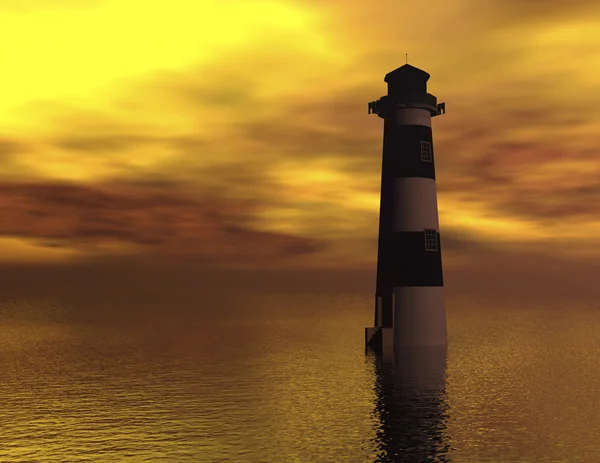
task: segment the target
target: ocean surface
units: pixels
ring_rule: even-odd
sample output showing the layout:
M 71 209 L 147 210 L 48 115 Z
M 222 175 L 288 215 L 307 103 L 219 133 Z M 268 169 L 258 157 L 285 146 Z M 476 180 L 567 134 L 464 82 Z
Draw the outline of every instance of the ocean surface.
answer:
M 372 323 L 372 295 L 337 295 L 222 292 L 205 299 L 201 293 L 172 294 L 155 292 L 146 301 L 95 296 L 91 299 L 17 297 L 0 300 L 0 463 L 15 462 L 257 462 L 289 463 L 296 462 L 499 462 L 592 463 L 600 461 L 600 305 L 592 303 L 530 304 L 460 297 L 447 297 L 449 344 L 447 353 L 415 353 L 399 359 L 379 358 L 364 351 L 364 327 Z

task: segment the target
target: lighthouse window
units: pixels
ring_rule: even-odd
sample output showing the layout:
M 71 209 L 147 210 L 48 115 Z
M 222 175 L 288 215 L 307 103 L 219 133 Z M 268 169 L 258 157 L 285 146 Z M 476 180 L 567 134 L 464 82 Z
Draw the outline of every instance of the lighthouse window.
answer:
M 425 250 L 428 251 L 438 251 L 438 246 L 437 231 L 434 229 L 426 229 L 425 232 Z
M 431 143 L 426 141 L 421 141 L 421 160 L 427 162 L 432 162 L 432 154 Z

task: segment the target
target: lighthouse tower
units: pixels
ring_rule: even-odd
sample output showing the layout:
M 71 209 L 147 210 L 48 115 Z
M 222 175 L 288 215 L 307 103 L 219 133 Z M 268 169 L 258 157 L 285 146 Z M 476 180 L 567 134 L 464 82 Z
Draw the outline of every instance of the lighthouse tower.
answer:
M 366 328 L 366 345 L 377 351 L 393 351 L 395 347 L 443 346 L 447 345 L 446 320 L 443 293 L 443 278 L 435 176 L 435 162 L 431 123 L 432 117 L 445 113 L 445 103 L 437 104 L 437 98 L 426 91 L 429 73 L 407 64 L 387 74 L 384 79 L 388 86 L 388 94 L 369 104 L 368 112 L 376 114 L 384 120 L 383 152 L 381 186 L 379 232 L 374 327 Z

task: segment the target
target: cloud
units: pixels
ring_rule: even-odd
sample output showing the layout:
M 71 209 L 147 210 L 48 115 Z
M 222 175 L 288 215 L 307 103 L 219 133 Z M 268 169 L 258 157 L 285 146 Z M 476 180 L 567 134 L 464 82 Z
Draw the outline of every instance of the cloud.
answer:
M 171 191 L 113 185 L 99 186 L 68 184 L 1 183 L 0 188 L 0 234 L 31 239 L 52 246 L 62 245 L 85 250 L 88 246 L 116 242 L 142 247 L 147 254 L 198 258 L 215 262 L 240 262 L 275 261 L 316 252 L 323 245 L 316 240 L 289 235 L 256 231 L 246 225 L 253 206 L 240 201 L 236 202 L 210 196 L 203 199 L 190 199 Z M 133 254 L 140 249 L 133 247 Z
M 361 83 L 342 86 L 329 94 L 312 100 L 290 94 L 283 110 L 232 118 L 230 122 L 221 114 L 223 131 L 179 134 L 153 133 L 134 123 L 121 123 L 116 119 L 105 118 L 97 125 L 94 118 L 76 135 L 68 125 L 64 133 L 49 140 L 50 145 L 66 153 L 77 149 L 116 169 L 121 161 L 122 170 L 114 170 L 112 182 L 123 187 L 176 187 L 202 202 L 208 193 L 216 204 L 247 204 L 244 214 L 235 217 L 247 227 L 257 227 L 269 240 L 281 235 L 301 236 L 308 240 L 327 242 L 328 251 L 315 247 L 311 255 L 315 259 L 368 261 L 373 259 L 376 240 L 381 147 L 382 121 L 365 110 L 369 95 L 378 93 Z M 539 134 L 579 130 L 586 122 L 576 110 L 554 111 L 551 104 L 540 103 L 537 113 L 500 99 L 493 111 L 474 118 L 481 107 L 457 96 L 454 112 L 434 122 L 439 198 L 452 198 L 453 209 L 441 213 L 461 215 L 460 204 L 469 204 L 504 215 L 506 219 L 522 217 L 541 221 L 571 217 L 575 214 L 593 215 L 592 206 L 579 200 L 594 194 L 591 186 L 582 189 L 581 179 L 556 186 L 562 177 L 569 179 L 567 172 L 560 169 L 561 163 L 573 163 L 566 154 L 570 137 L 554 142 L 541 139 Z M 78 229 L 78 239 L 88 242 L 111 239 L 174 250 L 173 240 L 165 240 L 166 230 L 152 234 L 148 228 L 141 234 L 119 224 L 106 227 L 99 219 Z M 177 76 L 168 88 L 163 74 L 159 79 L 168 90 L 163 104 L 190 107 L 190 120 L 202 126 L 206 100 L 188 98 L 190 82 L 198 81 L 195 70 L 185 78 Z M 444 249 L 449 252 L 477 252 L 486 239 L 490 247 L 500 244 L 493 237 L 456 224 L 446 223 L 444 229 Z M 247 100 L 254 100 L 256 106 L 276 108 L 269 96 L 260 96 L 255 86 L 248 85 L 250 95 L 246 100 L 229 99 L 226 108 L 247 110 Z M 201 235 L 220 243 L 240 234 L 233 228 L 222 228 L 218 235 Z M 128 164 L 128 152 L 138 153 L 151 161 L 139 166 Z M 291 254 L 306 247 L 302 241 L 287 248 Z M 580 149 L 579 160 L 593 158 L 593 152 Z M 210 83 L 197 92 L 203 95 L 218 84 Z M 160 147 L 167 155 L 153 157 L 152 152 Z M 186 215 L 186 207 L 178 206 L 172 210 Z M 74 113 L 67 119 L 86 121 Z M 524 127 L 536 129 L 530 134 L 519 130 Z M 511 240 L 519 242 L 516 230 Z
M 5 161 L 17 154 L 23 151 L 23 146 L 17 141 L 9 139 L 4 139 L 0 138 L 0 161 Z
M 496 17 L 495 24 L 506 21 L 512 21 L 525 22 L 533 20 L 539 21 L 546 19 L 558 19 L 583 13 L 593 11 L 598 9 L 598 3 L 592 0 L 575 0 L 567 2 L 563 0 L 550 0 L 542 2 L 534 0 L 512 0 L 504 1 L 494 0 L 488 3 L 494 11 Z
M 95 135 L 85 135 L 71 134 L 60 137 L 54 141 L 54 146 L 60 149 L 92 153 L 106 153 L 108 154 L 120 151 L 126 150 L 132 147 L 154 142 L 157 139 L 147 136 L 127 134 L 104 133 Z
M 478 241 L 471 235 L 456 229 L 448 228 L 450 229 L 442 229 L 440 233 L 441 237 L 442 251 L 443 255 L 446 253 L 464 252 L 470 255 L 477 251 L 493 250 L 493 244 Z

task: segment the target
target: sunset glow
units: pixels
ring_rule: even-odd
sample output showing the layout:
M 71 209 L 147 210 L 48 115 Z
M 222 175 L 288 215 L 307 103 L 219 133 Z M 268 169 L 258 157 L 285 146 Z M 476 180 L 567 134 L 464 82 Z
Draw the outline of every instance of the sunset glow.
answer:
M 595 1 L 573 9 L 523 7 L 517 2 L 434 2 L 427 35 L 418 25 L 424 6 L 400 7 L 390 0 L 363 2 L 222 0 L 155 2 L 136 0 L 43 1 L 23 0 L 0 6 L 0 31 L 3 77 L 0 92 L 0 161 L 5 199 L 0 261 L 62 261 L 113 252 L 153 255 L 186 252 L 212 258 L 212 249 L 228 249 L 232 256 L 242 253 L 244 240 L 256 240 L 254 263 L 269 258 L 299 257 L 317 267 L 327 261 L 363 263 L 375 260 L 380 185 L 382 120 L 367 113 L 367 103 L 385 94 L 384 74 L 403 64 L 408 51 L 410 63 L 430 73 L 429 91 L 447 103 L 447 114 L 433 121 L 442 242 L 447 237 L 447 262 L 457 261 L 452 243 L 470 243 L 492 247 L 555 244 L 565 255 L 600 256 L 599 136 L 600 26 Z M 69 194 L 87 200 L 71 202 L 60 193 L 65 182 L 73 188 Z M 51 203 L 34 191 L 40 184 L 55 201 Z M 41 223 L 41 213 L 52 215 L 52 228 Z M 165 229 L 164 210 L 174 215 Z M 234 238 L 231 229 L 244 232 L 245 239 Z M 60 241 L 60 248 L 45 245 L 48 239 Z M 573 219 L 586 226 L 569 226 Z M 101 223 L 111 222 L 109 233 Z

